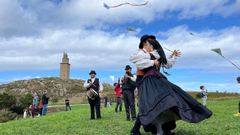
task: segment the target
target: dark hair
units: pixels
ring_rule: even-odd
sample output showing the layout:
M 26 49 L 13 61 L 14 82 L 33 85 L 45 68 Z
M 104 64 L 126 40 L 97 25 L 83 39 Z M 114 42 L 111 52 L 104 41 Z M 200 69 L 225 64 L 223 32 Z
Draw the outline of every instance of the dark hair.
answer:
M 148 34 L 144 35 L 141 37 L 139 45 L 139 49 L 142 49 L 143 47 L 143 43 L 150 39 L 153 40 L 151 39 L 155 39 L 157 38 L 153 35 L 146 35 Z
M 165 64 L 167 63 L 167 59 L 164 51 L 162 47 L 159 42 L 155 39 L 151 40 L 148 40 L 148 42 L 152 45 L 155 50 L 157 50 L 157 51 L 160 56 L 160 58 L 159 61 L 161 65 L 162 63 Z
M 203 89 L 205 87 L 202 85 L 201 84 L 200 89 Z
M 125 70 L 128 70 L 133 68 L 129 65 L 126 65 Z
M 238 77 L 237 78 L 236 80 L 238 81 L 239 84 L 240 82 L 240 76 Z
M 117 84 L 118 83 L 114 83 L 113 86 L 116 86 Z

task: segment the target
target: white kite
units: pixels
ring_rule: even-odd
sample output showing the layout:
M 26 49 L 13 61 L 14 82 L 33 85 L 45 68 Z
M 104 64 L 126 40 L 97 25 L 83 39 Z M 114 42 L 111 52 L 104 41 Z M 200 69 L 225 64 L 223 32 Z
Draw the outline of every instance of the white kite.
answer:
M 220 48 L 214 48 L 216 49 L 211 49 L 211 51 L 215 52 L 221 56 L 222 57 L 233 65 L 238 69 L 240 70 L 240 68 L 235 64 L 224 56 L 223 56 Z
M 111 76 L 108 77 L 114 82 L 115 78 L 112 74 Z
M 148 4 L 148 1 L 146 1 L 146 2 L 138 4 L 134 3 L 131 3 L 127 2 L 119 4 L 114 6 L 110 6 L 105 3 L 103 3 L 104 7 L 107 9 L 119 7 L 124 5 L 137 6 L 144 6 Z

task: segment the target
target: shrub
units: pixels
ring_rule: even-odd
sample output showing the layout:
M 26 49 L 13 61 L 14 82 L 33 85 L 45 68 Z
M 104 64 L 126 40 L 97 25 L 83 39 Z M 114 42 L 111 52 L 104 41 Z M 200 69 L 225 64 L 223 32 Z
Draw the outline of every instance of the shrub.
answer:
M 15 104 L 16 106 L 16 100 L 15 96 L 7 94 L 8 93 L 0 93 L 0 110 L 7 109 L 8 109 L 14 106 Z
M 30 107 L 29 106 L 30 104 L 31 106 L 33 98 L 31 94 L 27 94 L 23 96 L 22 96 L 19 101 L 19 105 L 24 108 Z
M 51 101 L 53 104 L 58 102 L 59 98 L 58 100 L 58 97 L 55 97 L 51 98 Z
M 10 111 L 11 111 L 18 114 L 18 115 L 23 114 L 24 111 L 22 111 L 26 108 L 21 105 L 16 105 L 12 107 L 11 106 Z
M 0 123 L 10 121 L 8 120 L 12 120 L 16 118 L 17 116 L 17 114 L 15 113 L 10 112 L 12 111 L 4 110 L 0 110 Z

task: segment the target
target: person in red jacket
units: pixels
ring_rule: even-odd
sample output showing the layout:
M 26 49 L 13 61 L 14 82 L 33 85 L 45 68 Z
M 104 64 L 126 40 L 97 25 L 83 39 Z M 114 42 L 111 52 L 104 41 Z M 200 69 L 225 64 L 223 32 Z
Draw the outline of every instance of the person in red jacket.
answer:
M 115 91 L 116 96 L 117 100 L 115 111 L 116 112 L 118 112 L 118 106 L 119 108 L 119 112 L 123 111 L 122 110 L 122 101 L 121 96 L 122 98 L 122 92 L 120 88 L 120 80 L 119 78 L 118 83 L 114 83 Z

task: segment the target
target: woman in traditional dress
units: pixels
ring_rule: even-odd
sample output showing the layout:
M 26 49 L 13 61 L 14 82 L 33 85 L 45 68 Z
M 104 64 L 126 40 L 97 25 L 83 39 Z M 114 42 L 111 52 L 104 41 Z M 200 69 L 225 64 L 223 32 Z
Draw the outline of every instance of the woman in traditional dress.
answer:
M 166 57 L 164 52 L 161 46 L 157 40 L 148 40 L 144 48 L 149 53 L 143 58 L 132 58 L 131 61 L 136 64 L 137 68 L 138 68 L 144 71 L 144 76 L 140 83 L 138 99 L 139 107 L 139 117 L 141 122 L 144 127 L 148 127 L 148 125 L 155 125 L 157 129 L 157 135 L 167 134 L 161 129 L 164 124 L 172 121 L 181 120 L 192 123 L 196 123 L 208 118 L 212 115 L 211 111 L 202 105 L 183 90 L 181 88 L 167 80 L 167 79 L 163 74 L 159 72 L 160 68 L 169 67 L 173 65 Z M 148 58 L 153 64 L 147 68 L 142 61 L 146 61 Z

